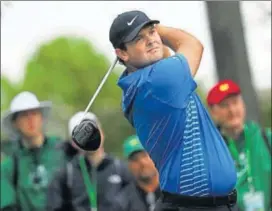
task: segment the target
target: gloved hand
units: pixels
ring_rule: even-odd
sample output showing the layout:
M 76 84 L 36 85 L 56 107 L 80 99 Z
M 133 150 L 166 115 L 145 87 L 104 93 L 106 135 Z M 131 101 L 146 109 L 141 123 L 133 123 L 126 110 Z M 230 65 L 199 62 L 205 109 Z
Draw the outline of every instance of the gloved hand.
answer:
M 97 150 L 100 146 L 101 142 L 101 135 L 98 126 L 95 121 L 88 119 L 84 119 L 84 120 L 80 122 L 80 124 L 76 126 L 73 130 L 72 135 L 72 139 L 75 144 L 81 149 L 87 151 L 93 151 Z

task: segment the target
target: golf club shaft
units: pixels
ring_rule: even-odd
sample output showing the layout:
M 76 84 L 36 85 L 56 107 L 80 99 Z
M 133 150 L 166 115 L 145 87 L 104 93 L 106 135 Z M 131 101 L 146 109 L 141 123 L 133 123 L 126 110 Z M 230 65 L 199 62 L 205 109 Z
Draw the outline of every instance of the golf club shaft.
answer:
M 81 121 L 84 119 L 91 106 L 99 93 L 105 82 L 112 71 L 117 63 L 118 59 L 117 57 L 116 57 L 113 63 L 110 67 L 109 69 L 102 80 L 93 96 L 90 101 L 84 112 L 84 113 L 83 117 Z

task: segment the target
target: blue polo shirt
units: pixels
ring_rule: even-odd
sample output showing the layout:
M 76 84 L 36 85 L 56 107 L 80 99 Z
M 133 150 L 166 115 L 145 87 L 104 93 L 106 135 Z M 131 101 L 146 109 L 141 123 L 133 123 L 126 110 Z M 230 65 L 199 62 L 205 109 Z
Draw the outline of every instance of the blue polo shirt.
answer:
M 123 90 L 122 108 L 126 117 L 134 127 L 141 142 L 155 164 L 159 172 L 161 189 L 168 192 L 185 195 L 196 196 L 211 196 L 226 195 L 234 189 L 236 182 L 236 173 L 233 160 L 224 141 L 213 122 L 201 101 L 195 92 L 197 86 L 191 75 L 189 67 L 186 58 L 180 54 L 161 60 L 151 65 L 129 74 L 126 72 L 120 77 L 118 84 Z

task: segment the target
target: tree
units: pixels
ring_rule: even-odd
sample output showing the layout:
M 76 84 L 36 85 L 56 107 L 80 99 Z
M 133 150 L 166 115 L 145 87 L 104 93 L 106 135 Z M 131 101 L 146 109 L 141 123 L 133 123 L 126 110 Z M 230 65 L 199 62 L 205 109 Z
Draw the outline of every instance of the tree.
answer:
M 29 61 L 26 67 L 26 73 L 23 85 L 24 89 L 33 89 L 40 97 L 60 101 L 68 105 L 73 105 L 75 111 L 84 109 L 101 81 L 110 64 L 106 57 L 99 53 L 89 42 L 82 38 L 60 37 L 46 44 L 42 45 Z M 115 85 L 118 77 L 116 74 L 112 74 L 108 79 L 94 105 L 93 109 L 95 110 L 111 108 L 110 109 L 118 107 L 121 94 L 120 90 Z
M 17 94 L 19 91 L 19 87 L 15 84 L 11 83 L 9 79 L 3 76 L 1 76 L 1 112 L 7 109 L 8 109 L 10 101 L 11 101 L 13 96 Z
M 266 88 L 268 89 L 263 89 L 259 91 L 259 100 L 261 111 L 261 125 L 264 127 L 270 127 L 271 129 L 271 88 Z
M 16 94 L 20 92 L 20 89 L 18 85 L 10 82 L 6 77 L 2 76 L 1 77 L 1 118 L 3 117 L 4 113 L 8 108 L 9 110 L 9 106 L 12 99 Z M 6 139 L 5 134 L 2 133 L 2 130 L 1 132 L 1 140 Z

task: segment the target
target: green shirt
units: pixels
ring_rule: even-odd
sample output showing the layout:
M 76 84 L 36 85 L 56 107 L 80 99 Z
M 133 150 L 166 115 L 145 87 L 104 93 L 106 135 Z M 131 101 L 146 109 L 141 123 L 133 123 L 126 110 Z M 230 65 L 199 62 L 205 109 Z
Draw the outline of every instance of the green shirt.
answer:
M 17 188 L 15 191 L 14 184 L 14 161 L 13 157 L 9 156 L 4 158 L 1 162 L 1 209 L 6 207 L 13 206 L 19 206 L 22 211 L 38 211 L 45 210 L 47 187 L 55 172 L 65 160 L 64 155 L 61 151 L 56 148 L 56 145 L 60 142 L 54 137 L 48 137 L 42 147 L 38 150 L 32 150 L 20 147 L 13 151 L 17 155 L 18 159 L 17 165 L 18 173 Z
M 253 181 L 252 184 L 255 190 L 263 192 L 265 197 L 265 210 L 271 210 L 271 172 L 271 156 L 270 152 L 271 148 L 271 129 L 266 129 L 265 133 L 268 140 L 270 149 L 268 147 L 264 139 L 262 134 L 262 130 L 260 126 L 253 122 L 248 122 L 250 123 L 246 123 L 245 127 L 247 131 L 246 137 L 244 132 L 239 139 L 233 142 L 235 145 L 238 152 L 239 159 L 238 160 L 231 145 L 231 138 L 225 137 L 230 151 L 235 161 L 237 170 L 237 176 L 238 178 L 236 186 L 238 193 L 238 204 L 241 210 L 245 209 L 244 208 L 243 201 L 243 197 L 246 192 L 249 192 L 249 183 L 247 179 L 248 175 L 247 168 L 250 166 Z M 250 156 L 249 161 L 247 158 L 248 152 Z M 244 140 L 248 138 L 250 140 Z

